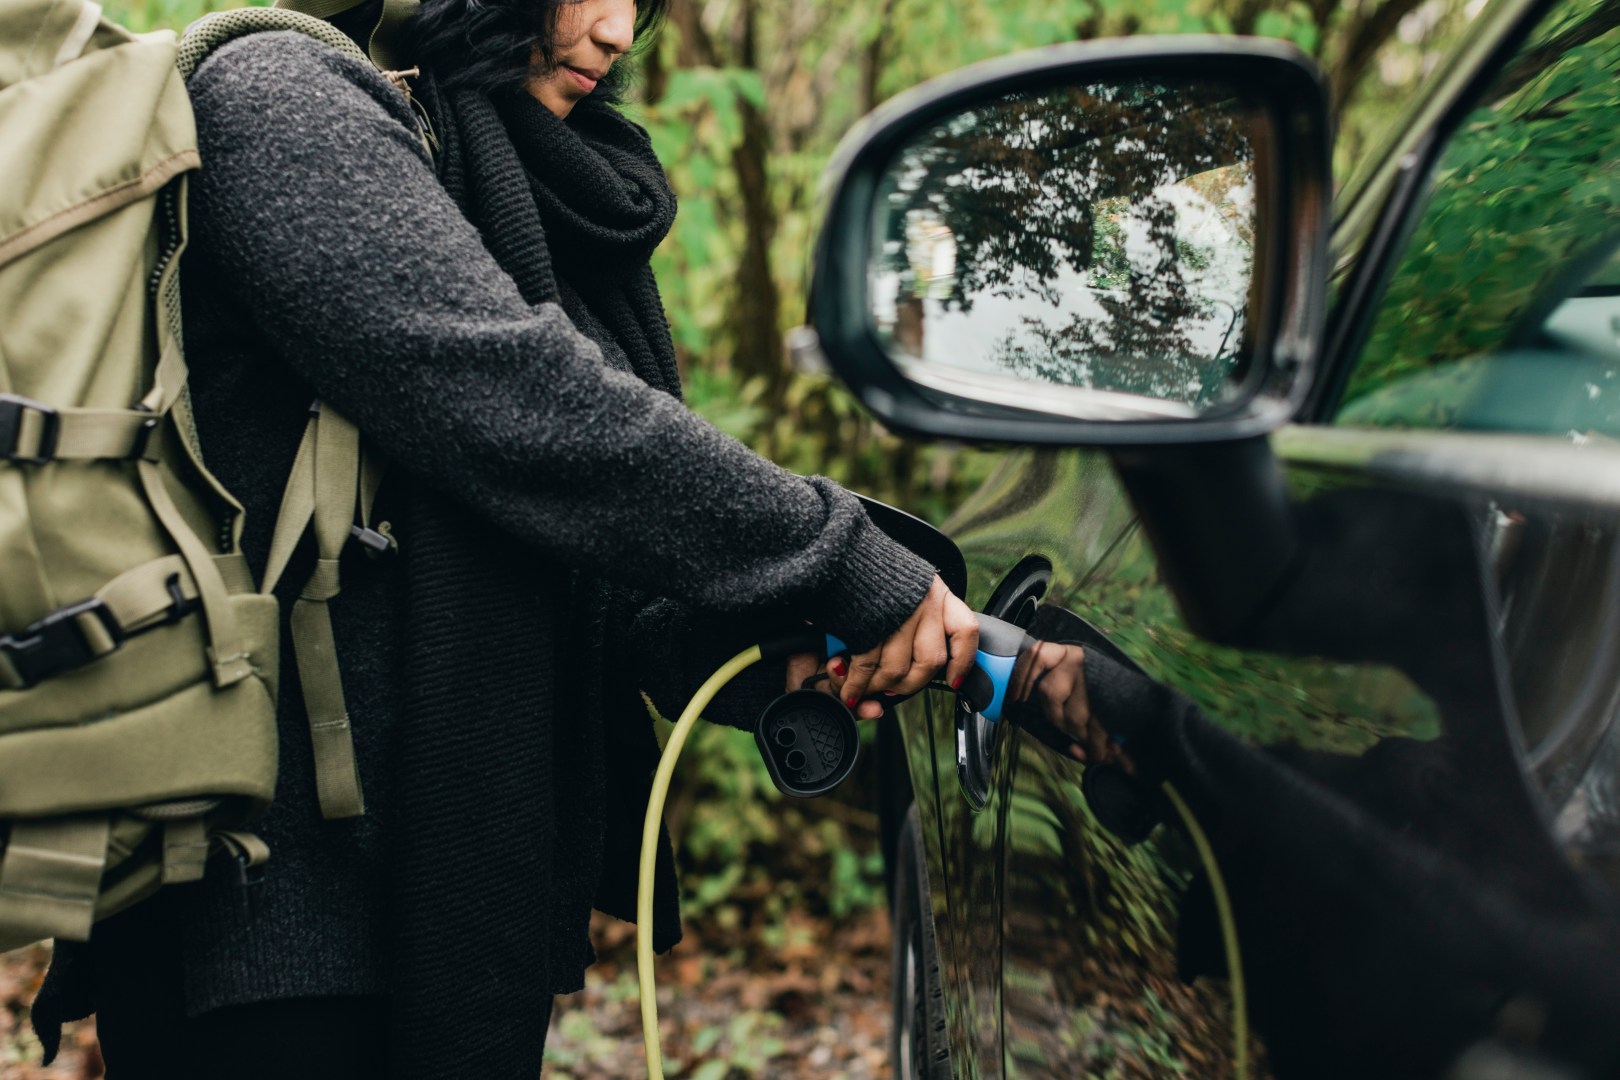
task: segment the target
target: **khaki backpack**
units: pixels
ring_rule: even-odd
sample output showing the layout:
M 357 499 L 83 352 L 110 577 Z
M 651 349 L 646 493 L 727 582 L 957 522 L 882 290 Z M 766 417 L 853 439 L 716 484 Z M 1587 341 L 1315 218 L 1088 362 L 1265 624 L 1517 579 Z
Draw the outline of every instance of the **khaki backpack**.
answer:
M 293 635 L 315 751 L 321 808 L 328 818 L 359 815 L 363 804 L 327 610 L 338 589 L 339 554 L 351 538 L 376 551 L 392 545 L 386 526 L 368 524 L 381 469 L 361 449 L 358 431 L 330 409 L 314 408 L 285 491 L 261 588 L 241 555 L 242 507 L 207 470 L 190 409 L 180 331 L 179 258 L 185 247 L 187 174 L 201 165 L 184 79 L 214 47 L 247 32 L 293 28 L 364 59 L 367 55 L 322 19 L 350 5 L 340 1 L 308 14 L 264 8 L 219 13 L 196 23 L 179 43 L 172 32 L 135 35 L 103 18 L 91 0 L 0 0 L 0 333 L 0 951 L 48 937 L 86 941 L 93 923 L 168 884 L 198 880 L 211 851 L 223 848 L 247 866 L 269 857 L 263 842 L 240 828 L 270 804 L 277 768 L 278 610 L 271 592 L 305 531 L 313 531 L 317 563 L 292 612 Z M 386 56 L 386 31 L 411 11 L 407 0 L 388 0 L 372 54 Z

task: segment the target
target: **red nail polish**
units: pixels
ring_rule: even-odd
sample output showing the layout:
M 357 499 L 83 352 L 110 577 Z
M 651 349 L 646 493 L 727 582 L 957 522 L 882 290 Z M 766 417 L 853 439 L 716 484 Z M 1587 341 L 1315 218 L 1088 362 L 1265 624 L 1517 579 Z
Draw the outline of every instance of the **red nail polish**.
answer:
M 964 677 L 959 676 L 951 682 L 951 688 L 954 690 L 960 689 L 964 681 Z
M 858 699 L 852 696 L 846 699 L 845 702 L 846 706 L 852 709 L 857 705 Z
M 842 661 L 835 661 L 829 666 L 829 670 L 835 675 L 839 677 L 843 677 L 846 671 L 846 667 Z

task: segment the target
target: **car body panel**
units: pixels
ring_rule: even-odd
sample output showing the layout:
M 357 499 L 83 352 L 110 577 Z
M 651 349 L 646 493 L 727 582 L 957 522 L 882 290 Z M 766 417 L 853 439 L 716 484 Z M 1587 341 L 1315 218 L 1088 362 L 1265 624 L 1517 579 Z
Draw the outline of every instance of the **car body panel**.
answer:
M 944 694 L 902 710 L 906 737 L 930 741 L 936 846 L 928 852 L 930 870 L 963 897 L 939 916 L 943 959 L 962 1009 L 952 1026 L 973 1065 L 959 1074 L 1028 1077 L 1230 1075 L 1230 1002 L 1222 979 L 1180 979 L 1176 939 L 1181 901 L 1197 862 L 1182 837 L 1161 827 L 1146 843 L 1128 845 L 1100 825 L 1080 789 L 1081 765 L 1060 758 L 1018 728 L 1003 724 L 988 755 L 993 794 L 982 811 L 953 783 L 956 715 Z M 1277 438 L 1299 500 L 1348 487 L 1388 488 L 1461 508 L 1478 527 L 1504 591 L 1497 629 L 1502 648 L 1501 678 L 1511 684 L 1537 776 L 1507 806 L 1538 806 L 1543 829 L 1562 813 L 1566 835 L 1587 826 L 1590 804 L 1615 797 L 1606 782 L 1586 776 L 1587 764 L 1616 748 L 1601 740 L 1616 712 L 1620 643 L 1619 448 L 1493 436 L 1504 456 L 1495 468 L 1481 468 L 1473 438 L 1297 428 Z M 1219 726 L 1256 747 L 1287 747 L 1355 757 L 1386 741 L 1433 742 L 1443 727 L 1435 702 L 1394 666 L 1263 653 L 1211 644 L 1186 629 L 1116 480 L 1085 451 L 1010 455 L 993 505 L 1018 508 L 1005 518 L 967 504 L 956 537 L 967 559 L 975 600 L 1017 552 L 1047 554 L 1053 569 L 1035 630 L 1123 653 L 1151 675 L 1194 699 Z M 1073 546 L 1055 522 L 1089 520 L 1084 547 Z M 986 1045 L 1000 1041 L 1000 1073 Z M 1028 531 L 1009 531 L 1008 521 L 1021 515 Z M 1570 480 L 1543 484 L 1547 469 Z

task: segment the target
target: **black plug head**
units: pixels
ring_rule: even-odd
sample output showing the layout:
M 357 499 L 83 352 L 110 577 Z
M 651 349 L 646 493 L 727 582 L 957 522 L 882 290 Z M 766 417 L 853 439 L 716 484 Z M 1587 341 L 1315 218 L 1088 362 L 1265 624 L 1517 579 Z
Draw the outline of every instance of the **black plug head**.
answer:
M 755 726 L 754 738 L 774 783 L 783 793 L 797 797 L 815 797 L 833 789 L 846 778 L 857 760 L 859 745 L 857 721 L 849 709 L 833 696 L 814 690 L 797 690 L 778 697 L 761 714 Z

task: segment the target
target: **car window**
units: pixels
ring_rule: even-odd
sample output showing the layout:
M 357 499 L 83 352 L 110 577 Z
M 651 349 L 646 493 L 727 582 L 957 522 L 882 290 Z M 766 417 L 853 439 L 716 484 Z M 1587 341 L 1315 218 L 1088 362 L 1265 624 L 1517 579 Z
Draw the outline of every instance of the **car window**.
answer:
M 1615 260 L 1620 240 L 1620 11 L 1614 0 L 1564 0 L 1503 69 L 1483 104 L 1465 121 L 1435 169 L 1428 202 L 1394 271 L 1335 418 L 1339 424 L 1620 436 L 1620 279 Z

